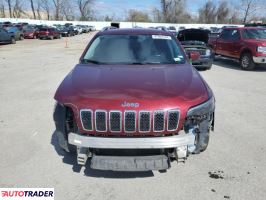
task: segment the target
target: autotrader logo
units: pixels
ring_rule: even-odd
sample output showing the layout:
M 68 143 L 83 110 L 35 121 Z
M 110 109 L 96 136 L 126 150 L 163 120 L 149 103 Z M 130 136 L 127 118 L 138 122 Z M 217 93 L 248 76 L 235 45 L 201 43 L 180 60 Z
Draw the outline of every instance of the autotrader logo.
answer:
M 38 200 L 54 200 L 54 188 L 0 188 L 1 192 L 0 200 L 7 200 L 5 199 L 12 200 Z

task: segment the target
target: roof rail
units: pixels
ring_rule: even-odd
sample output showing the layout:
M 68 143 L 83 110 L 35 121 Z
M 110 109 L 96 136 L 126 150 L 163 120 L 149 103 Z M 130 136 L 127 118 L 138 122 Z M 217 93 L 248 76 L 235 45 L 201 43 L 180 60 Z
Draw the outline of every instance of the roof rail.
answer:
M 117 27 L 111 26 L 107 26 L 109 27 L 105 27 L 100 31 L 105 31 L 113 29 L 119 29 Z

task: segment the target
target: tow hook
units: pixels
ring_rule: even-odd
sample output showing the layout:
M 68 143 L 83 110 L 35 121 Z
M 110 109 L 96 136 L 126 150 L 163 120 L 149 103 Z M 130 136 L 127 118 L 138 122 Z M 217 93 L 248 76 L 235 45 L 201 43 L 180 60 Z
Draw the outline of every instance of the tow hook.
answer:
M 81 147 L 77 147 L 77 162 L 80 166 L 81 165 L 85 166 L 86 163 L 88 158 L 92 156 L 92 154 L 89 150 L 88 148 Z
M 188 150 L 187 146 L 182 146 L 177 148 L 176 148 L 174 152 L 176 160 L 178 161 L 176 162 L 181 162 L 185 163 L 185 161 L 187 158 L 188 154 Z

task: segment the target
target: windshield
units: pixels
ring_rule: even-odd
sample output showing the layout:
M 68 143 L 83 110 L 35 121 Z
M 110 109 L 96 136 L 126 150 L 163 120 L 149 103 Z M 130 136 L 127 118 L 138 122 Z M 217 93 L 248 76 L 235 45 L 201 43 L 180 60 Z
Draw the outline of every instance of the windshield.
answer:
M 243 37 L 246 39 L 266 39 L 266 29 L 245 29 L 247 30 L 243 30 Z
M 185 57 L 182 51 L 177 43 L 171 36 L 159 35 L 103 35 L 96 38 L 90 46 L 84 57 L 82 61 L 86 63 L 89 62 L 97 64 L 177 64 L 185 62 Z

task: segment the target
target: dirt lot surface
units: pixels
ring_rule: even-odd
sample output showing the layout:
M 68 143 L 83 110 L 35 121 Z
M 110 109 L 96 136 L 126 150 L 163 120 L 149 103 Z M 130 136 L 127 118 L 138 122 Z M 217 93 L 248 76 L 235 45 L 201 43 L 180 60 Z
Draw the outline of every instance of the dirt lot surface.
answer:
M 151 172 L 125 173 L 93 170 L 88 166 L 80 168 L 76 164 L 76 158 L 65 154 L 58 146 L 54 133 L 54 126 L 52 118 L 53 107 L 55 102 L 53 96 L 57 87 L 64 77 L 78 61 L 79 57 L 91 37 L 88 33 L 69 39 L 69 47 L 65 49 L 65 40 L 25 40 L 13 45 L 0 45 L 0 183 L 0 187 L 55 187 L 55 199 L 66 200 L 104 199 L 137 200 L 147 199 L 158 200 L 185 199 L 202 200 L 213 199 L 266 200 L 266 194 L 266 67 L 251 72 L 239 70 L 237 62 L 222 60 L 216 61 L 211 70 L 200 72 L 214 91 L 217 101 L 215 133 L 212 133 L 208 149 L 200 155 L 191 155 L 185 164 L 172 163 L 172 167 L 164 173 L 155 171 Z

